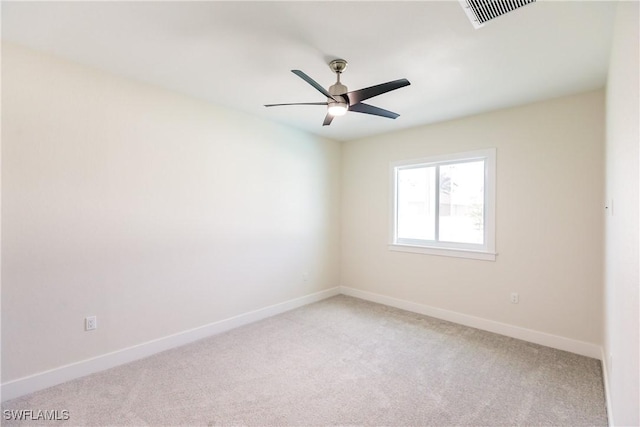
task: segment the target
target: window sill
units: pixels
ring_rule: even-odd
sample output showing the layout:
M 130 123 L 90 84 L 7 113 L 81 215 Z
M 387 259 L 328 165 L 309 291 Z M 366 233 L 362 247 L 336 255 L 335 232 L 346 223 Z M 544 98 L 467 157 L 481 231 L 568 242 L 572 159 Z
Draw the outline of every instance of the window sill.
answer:
M 388 246 L 389 250 L 403 252 L 416 253 L 432 255 L 453 257 L 491 261 L 495 261 L 497 254 L 492 252 L 477 251 L 465 249 L 456 249 L 446 248 L 430 247 L 401 244 L 389 244 Z

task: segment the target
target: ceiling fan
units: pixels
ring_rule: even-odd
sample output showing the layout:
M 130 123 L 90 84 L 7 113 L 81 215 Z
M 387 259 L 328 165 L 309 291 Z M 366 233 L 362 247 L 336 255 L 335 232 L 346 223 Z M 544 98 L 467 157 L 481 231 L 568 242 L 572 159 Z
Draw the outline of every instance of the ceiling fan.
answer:
M 349 92 L 346 86 L 340 83 L 340 77 L 347 65 L 347 61 L 343 59 L 335 59 L 328 64 L 331 69 L 337 76 L 337 82 L 326 90 L 310 77 L 300 70 L 292 70 L 293 73 L 297 75 L 327 97 L 327 102 L 301 103 L 275 104 L 268 104 L 264 107 L 295 105 L 324 105 L 328 106 L 326 116 L 322 126 L 330 125 L 334 117 L 343 115 L 350 111 L 374 115 L 393 119 L 397 118 L 399 114 L 377 107 L 362 102 L 362 101 L 411 84 L 407 79 L 401 79 Z

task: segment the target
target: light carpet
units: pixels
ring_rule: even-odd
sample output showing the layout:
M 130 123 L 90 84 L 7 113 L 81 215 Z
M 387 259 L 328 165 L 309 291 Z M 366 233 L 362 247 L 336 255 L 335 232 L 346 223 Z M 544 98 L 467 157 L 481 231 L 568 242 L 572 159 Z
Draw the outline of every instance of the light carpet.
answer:
M 597 360 L 354 298 L 341 295 L 141 360 L 69 382 L 4 403 L 2 410 L 67 410 L 70 420 L 31 422 L 21 425 L 281 425 L 304 426 L 337 425 L 431 426 L 564 425 L 607 425 L 601 366 Z M 21 423 L 3 420 L 3 425 L 17 425 Z

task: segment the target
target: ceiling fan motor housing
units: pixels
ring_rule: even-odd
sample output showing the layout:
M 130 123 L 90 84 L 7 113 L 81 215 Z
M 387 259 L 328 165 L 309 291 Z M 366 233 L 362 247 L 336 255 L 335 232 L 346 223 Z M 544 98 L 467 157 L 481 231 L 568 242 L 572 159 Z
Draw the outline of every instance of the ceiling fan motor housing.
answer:
M 343 95 L 348 92 L 348 88 L 344 85 L 338 82 L 330 87 L 328 91 L 335 99 L 327 98 L 328 105 L 329 111 L 336 115 L 341 115 L 345 113 L 349 107 L 347 97 Z

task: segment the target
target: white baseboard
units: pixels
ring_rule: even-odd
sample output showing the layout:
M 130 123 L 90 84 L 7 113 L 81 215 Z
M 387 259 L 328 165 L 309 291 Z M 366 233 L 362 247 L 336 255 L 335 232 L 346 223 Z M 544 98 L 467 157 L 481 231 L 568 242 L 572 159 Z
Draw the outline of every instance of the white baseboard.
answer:
M 609 385 L 608 360 L 606 356 L 605 350 L 603 346 L 601 349 L 601 361 L 602 365 L 603 375 L 604 390 L 606 403 L 608 423 L 608 427 L 614 427 L 611 401 L 611 397 Z
M 593 358 L 600 359 L 602 355 L 601 346 L 594 344 L 524 328 L 486 319 L 455 312 L 395 298 L 347 287 L 342 285 L 339 290 L 343 294 L 417 313 L 491 332 L 566 351 Z
M 315 302 L 340 294 L 339 286 L 329 289 L 266 307 L 186 331 L 140 344 L 127 348 L 70 364 L 4 383 L 1 386 L 2 401 L 9 400 L 84 376 L 137 360 L 173 348 L 180 346 L 248 324 Z

